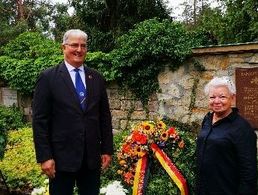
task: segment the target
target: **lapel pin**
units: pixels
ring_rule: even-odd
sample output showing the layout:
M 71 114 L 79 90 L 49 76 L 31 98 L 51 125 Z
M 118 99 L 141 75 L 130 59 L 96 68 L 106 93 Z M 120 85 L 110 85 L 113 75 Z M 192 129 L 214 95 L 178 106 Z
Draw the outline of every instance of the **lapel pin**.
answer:
M 89 75 L 88 78 L 91 79 L 93 78 L 92 75 Z

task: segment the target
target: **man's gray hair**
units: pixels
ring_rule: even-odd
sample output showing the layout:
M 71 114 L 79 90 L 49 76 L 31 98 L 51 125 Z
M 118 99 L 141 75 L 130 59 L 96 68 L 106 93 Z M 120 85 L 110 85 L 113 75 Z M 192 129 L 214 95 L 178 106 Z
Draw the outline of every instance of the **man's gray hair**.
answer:
M 204 92 L 207 96 L 209 93 L 210 89 L 214 87 L 218 87 L 222 86 L 227 87 L 231 95 L 232 95 L 236 94 L 236 90 L 235 85 L 229 76 L 224 76 L 222 77 L 215 77 L 207 84 L 206 85 L 204 89 Z
M 66 31 L 63 37 L 63 43 L 61 44 L 67 44 L 67 42 L 70 36 L 78 36 L 84 38 L 87 43 L 88 36 L 85 32 L 79 29 L 73 29 Z

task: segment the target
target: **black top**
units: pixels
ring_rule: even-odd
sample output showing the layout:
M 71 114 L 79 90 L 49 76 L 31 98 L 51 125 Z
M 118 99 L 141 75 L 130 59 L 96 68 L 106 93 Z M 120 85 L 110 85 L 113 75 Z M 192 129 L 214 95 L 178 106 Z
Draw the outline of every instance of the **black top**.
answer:
M 198 136 L 197 143 L 197 194 L 200 195 L 257 195 L 257 150 L 256 146 L 257 140 L 254 130 L 246 120 L 238 114 L 238 110 L 234 108 L 232 113 L 228 116 L 218 121 L 212 125 L 212 121 L 213 113 L 208 113 L 203 120 L 201 131 Z

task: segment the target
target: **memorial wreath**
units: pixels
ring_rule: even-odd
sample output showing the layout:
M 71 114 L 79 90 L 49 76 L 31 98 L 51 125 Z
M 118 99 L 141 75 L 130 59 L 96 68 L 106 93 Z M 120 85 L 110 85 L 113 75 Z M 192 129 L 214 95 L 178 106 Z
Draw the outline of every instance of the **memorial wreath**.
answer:
M 162 149 L 169 146 L 171 150 L 180 150 L 184 148 L 184 142 L 174 127 L 169 127 L 161 120 L 156 121 L 147 121 L 141 122 L 133 127 L 130 135 L 125 138 L 123 143 L 120 149 L 117 154 L 117 157 L 119 162 L 120 168 L 118 172 L 126 183 L 133 186 L 133 195 L 142 195 L 144 194 L 147 183 L 148 172 L 150 164 L 149 161 L 151 154 L 157 159 L 173 181 L 174 181 L 181 193 L 181 195 L 188 195 L 188 189 L 186 180 L 180 172 L 172 161 Z

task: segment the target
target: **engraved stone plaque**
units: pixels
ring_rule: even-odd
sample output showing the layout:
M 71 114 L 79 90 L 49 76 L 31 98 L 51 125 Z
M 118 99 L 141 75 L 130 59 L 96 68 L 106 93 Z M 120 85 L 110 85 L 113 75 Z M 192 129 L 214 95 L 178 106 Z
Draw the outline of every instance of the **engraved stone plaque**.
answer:
M 255 129 L 258 129 L 258 67 L 254 68 L 237 68 L 236 71 L 236 91 L 237 89 L 236 96 L 236 105 L 239 109 L 241 115 L 247 119 Z
M 18 103 L 17 96 L 17 91 L 15 90 L 13 90 L 9 88 L 3 87 L 5 88 L 1 88 L 2 96 L 3 104 L 6 106 L 11 106 L 16 105 L 16 107 Z

